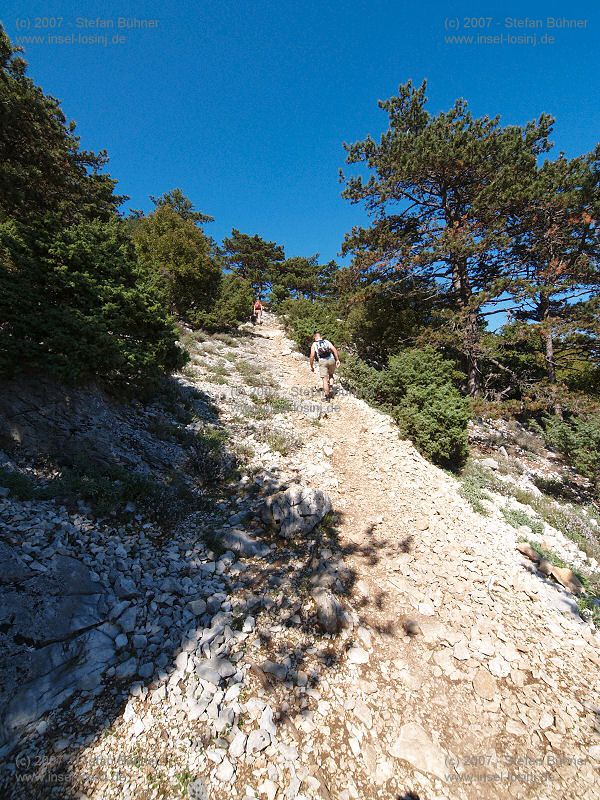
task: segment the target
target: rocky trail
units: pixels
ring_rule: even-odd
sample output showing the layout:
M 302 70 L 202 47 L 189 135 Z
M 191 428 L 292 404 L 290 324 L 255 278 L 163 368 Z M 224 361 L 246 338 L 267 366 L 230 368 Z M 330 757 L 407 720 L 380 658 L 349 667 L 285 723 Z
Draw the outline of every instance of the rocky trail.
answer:
M 31 722 L 17 755 L 6 749 L 6 796 L 90 798 L 265 798 L 269 800 L 419 800 L 510 798 L 595 798 L 600 795 L 599 642 L 597 632 L 580 618 L 572 595 L 555 583 L 540 577 L 516 548 L 518 533 L 501 519 L 478 516 L 459 493 L 458 481 L 422 458 L 388 418 L 338 387 L 332 404 L 320 404 L 317 381 L 275 317 L 266 314 L 265 323 L 232 340 L 211 338 L 191 345 L 192 365 L 179 380 L 211 397 L 230 442 L 246 460 L 221 509 L 221 518 L 189 517 L 167 545 L 132 538 L 118 543 L 86 521 L 87 540 L 117 559 L 106 581 L 122 580 L 107 621 L 98 627 L 114 661 L 103 679 L 78 692 L 62 715 L 38 702 L 46 717 Z M 10 530 L 23 529 L 32 510 L 6 498 L 1 509 Z M 43 560 L 43 540 L 29 548 L 29 564 L 12 561 L 14 575 Z M 93 576 L 80 575 L 83 593 L 95 597 L 104 574 L 96 567 Z M 96 605 L 88 607 L 88 629 L 105 618 Z M 62 555 L 83 558 L 66 539 Z M 106 686 L 120 681 L 121 691 L 107 691 Z

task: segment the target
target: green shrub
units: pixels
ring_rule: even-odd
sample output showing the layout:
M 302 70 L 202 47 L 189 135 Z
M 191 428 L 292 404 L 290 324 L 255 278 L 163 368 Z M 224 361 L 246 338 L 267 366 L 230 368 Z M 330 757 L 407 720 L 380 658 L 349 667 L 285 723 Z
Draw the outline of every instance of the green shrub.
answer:
M 544 436 L 548 445 L 556 449 L 570 465 L 582 475 L 595 483 L 596 491 L 600 490 L 600 415 L 593 415 L 586 419 L 575 417 L 566 422 L 557 416 L 547 417 L 544 421 Z
M 24 473 L 0 467 L 0 486 L 9 489 L 11 498 L 22 500 L 30 500 L 35 498 L 35 484 L 32 478 Z
M 312 343 L 314 339 L 314 332 L 319 331 L 323 337 L 329 339 L 338 348 L 346 342 L 347 338 L 344 323 L 338 320 L 338 309 L 336 303 L 321 301 L 313 301 L 304 299 L 290 300 L 281 303 L 278 310 L 282 315 L 288 333 L 304 354 L 308 355 Z
M 405 436 L 411 439 L 419 451 L 426 457 L 440 466 L 455 469 L 464 465 L 468 452 L 467 424 L 471 414 L 469 401 L 462 396 L 453 383 L 462 377 L 453 364 L 431 348 L 407 350 L 390 358 L 387 369 L 377 370 L 354 355 L 346 356 L 340 372 L 344 385 L 363 399 L 386 410 L 394 417 Z
M 0 373 L 8 374 L 37 369 L 72 383 L 94 379 L 123 390 L 153 388 L 162 374 L 185 364 L 186 354 L 176 345 L 177 335 L 174 324 L 159 304 L 155 295 L 142 285 L 131 244 L 121 221 L 115 220 L 83 222 L 58 231 L 26 230 L 11 222 L 0 223 L 0 339 Z
M 488 512 L 483 502 L 492 500 L 489 491 L 493 490 L 493 483 L 490 479 L 490 473 L 471 460 L 469 460 L 461 473 L 460 480 L 461 482 L 460 493 L 477 513 L 487 516 Z
M 411 438 L 418 450 L 426 457 L 438 465 L 454 469 L 459 468 L 464 462 L 468 454 L 467 424 L 470 417 L 469 403 L 456 388 L 448 384 L 429 389 L 416 387 L 409 388 L 401 405 L 395 408 L 393 413 L 405 435 Z
M 252 309 L 253 299 L 253 292 L 250 283 L 244 279 L 235 275 L 228 274 L 222 277 L 214 305 L 206 311 L 197 312 L 194 317 L 195 324 L 210 332 L 226 332 L 234 329 L 243 322 L 248 321 Z M 230 339 L 224 343 L 233 346 L 238 345 L 236 340 L 234 345 Z
M 173 313 L 189 321 L 194 319 L 194 314 L 210 310 L 215 301 L 221 276 L 220 267 L 213 256 L 211 242 L 204 232 L 196 226 L 195 220 L 183 216 L 169 204 L 160 203 L 152 214 L 133 221 L 130 227 L 138 259 L 146 273 L 146 279 L 166 307 Z
M 343 385 L 357 396 L 372 404 L 379 404 L 383 403 L 382 386 L 384 374 L 380 371 L 371 366 L 353 353 L 344 354 L 339 373 Z
M 381 390 L 385 403 L 391 407 L 392 414 L 407 437 L 411 438 L 418 450 L 426 457 L 438 465 L 454 469 L 459 468 L 465 461 L 468 454 L 467 424 L 470 417 L 470 405 L 453 383 L 460 376 L 454 364 L 431 348 L 407 350 L 390 358 L 388 368 L 384 370 Z
M 523 525 L 527 526 L 537 535 L 542 535 L 544 531 L 544 525 L 542 521 L 533 518 L 523 511 L 519 509 L 507 508 L 506 507 L 501 510 L 506 521 L 514 528 L 518 528 Z

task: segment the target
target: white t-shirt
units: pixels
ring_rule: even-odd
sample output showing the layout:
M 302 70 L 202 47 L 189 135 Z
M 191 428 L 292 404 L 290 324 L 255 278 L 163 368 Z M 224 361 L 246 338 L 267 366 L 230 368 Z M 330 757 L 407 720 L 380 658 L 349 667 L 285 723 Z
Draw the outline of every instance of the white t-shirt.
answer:
M 314 353 L 318 361 L 319 359 L 319 344 L 324 350 L 327 346 L 330 352 L 328 356 L 324 356 L 324 358 L 334 358 L 333 346 L 329 340 L 325 339 L 323 339 L 313 342 Z

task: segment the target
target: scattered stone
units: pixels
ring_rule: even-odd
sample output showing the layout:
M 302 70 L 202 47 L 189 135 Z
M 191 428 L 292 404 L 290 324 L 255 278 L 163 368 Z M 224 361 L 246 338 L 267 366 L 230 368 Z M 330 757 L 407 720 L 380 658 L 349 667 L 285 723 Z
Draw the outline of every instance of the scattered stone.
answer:
M 284 681 L 286 678 L 288 669 L 285 665 L 276 663 L 269 660 L 265 660 L 261 665 L 261 668 L 263 672 L 270 674 L 277 678 L 279 680 Z
M 393 757 L 407 761 L 420 771 L 434 775 L 441 780 L 445 780 L 445 776 L 448 771 L 446 764 L 446 754 L 439 746 L 435 745 L 423 728 L 415 723 L 408 723 L 402 726 L 399 736 L 389 749 L 389 752 Z
M 562 568 L 552 565 L 551 567 L 550 574 L 564 587 L 574 594 L 579 595 L 583 593 L 584 587 L 572 570 L 568 568 Z
M 540 729 L 545 730 L 553 726 L 554 722 L 554 715 L 546 711 L 542 713 L 540 718 L 539 725 Z
M 193 614 L 197 616 L 200 616 L 206 612 L 207 606 L 205 600 L 201 599 L 196 599 L 188 602 L 188 607 Z
M 509 718 L 506 722 L 505 728 L 507 732 L 512 735 L 519 736 L 523 736 L 528 733 L 528 729 L 526 725 L 521 721 Z
M 510 673 L 510 665 L 502 656 L 498 655 L 488 663 L 488 668 L 491 674 L 496 677 L 501 678 L 507 677 Z
M 469 659 L 471 655 L 468 648 L 464 642 L 459 642 L 454 646 L 453 651 L 454 658 L 461 661 L 464 661 Z
M 151 662 L 146 662 L 139 667 L 138 671 L 138 675 L 143 678 L 150 678 L 154 671 L 154 664 Z
M 477 695 L 487 700 L 494 700 L 497 695 L 497 685 L 495 679 L 490 674 L 487 669 L 479 668 L 477 671 L 473 680 L 473 688 Z
M 317 607 L 317 615 L 320 626 L 327 633 L 334 634 L 338 632 L 347 622 L 345 613 L 343 607 L 330 590 L 322 587 L 316 587 L 311 593 Z
M 231 743 L 228 751 L 231 758 L 236 759 L 240 758 L 244 753 L 246 749 L 247 735 L 238 729 Z
M 540 562 L 540 556 L 537 552 L 532 546 L 525 542 L 520 542 L 516 544 L 516 548 L 520 553 L 536 563 Z
M 231 763 L 227 757 L 224 757 L 217 769 L 215 773 L 216 779 L 224 783 L 230 783 L 235 775 L 235 767 Z
M 351 647 L 348 651 L 347 655 L 348 661 L 352 664 L 364 664 L 368 663 L 369 659 L 369 654 L 363 649 L 359 647 Z
M 267 498 L 261 512 L 263 521 L 268 525 L 276 528 L 282 537 L 287 538 L 297 535 L 305 535 L 311 532 L 332 509 L 331 501 L 325 493 L 318 489 L 313 489 L 295 485 L 284 491 Z
M 270 735 L 265 731 L 261 729 L 251 731 L 247 738 L 246 747 L 246 752 L 250 755 L 263 750 L 268 747 L 271 741 Z

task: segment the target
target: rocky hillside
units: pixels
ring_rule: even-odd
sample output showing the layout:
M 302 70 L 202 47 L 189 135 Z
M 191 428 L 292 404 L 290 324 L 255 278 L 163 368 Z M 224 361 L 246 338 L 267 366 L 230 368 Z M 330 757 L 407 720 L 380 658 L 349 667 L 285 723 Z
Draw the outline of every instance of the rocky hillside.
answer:
M 511 452 L 512 439 L 489 433 L 498 423 L 482 422 L 472 430 L 476 456 L 460 481 L 426 462 L 386 416 L 338 388 L 333 403 L 324 406 L 305 358 L 295 351 L 276 318 L 268 317 L 264 325 L 230 337 L 184 336 L 193 361 L 152 406 L 115 405 L 94 392 L 62 392 L 54 387 L 22 384 L 2 401 L 0 648 L 2 655 L 0 738 L 3 796 L 14 798 L 243 798 L 301 800 L 596 797 L 599 791 L 598 636 L 593 625 L 597 518 L 572 498 L 551 499 L 538 487 L 528 453 Z

